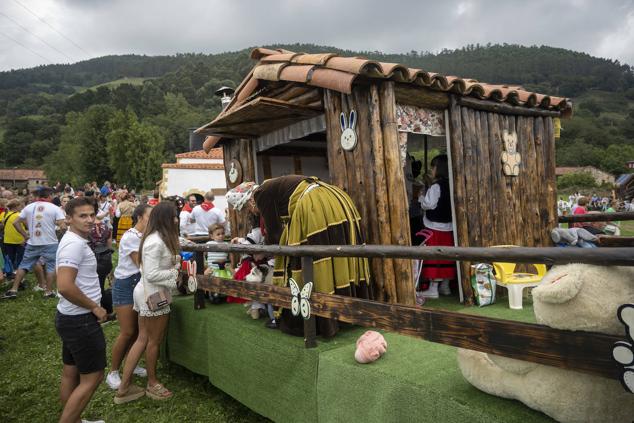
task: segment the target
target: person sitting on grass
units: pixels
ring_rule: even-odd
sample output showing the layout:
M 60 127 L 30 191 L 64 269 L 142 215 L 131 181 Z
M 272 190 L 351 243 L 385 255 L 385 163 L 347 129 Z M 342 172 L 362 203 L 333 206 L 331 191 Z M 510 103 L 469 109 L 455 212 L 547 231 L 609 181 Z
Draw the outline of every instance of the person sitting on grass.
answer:
M 56 264 L 60 297 L 55 318 L 55 327 L 62 341 L 62 355 L 63 367 L 60 388 L 60 397 L 63 407 L 60 423 L 88 422 L 79 418 L 104 377 L 104 369 L 106 365 L 106 341 L 100 324 L 106 320 L 107 314 L 106 310 L 100 306 L 101 292 L 97 270 L 97 259 L 88 244 L 88 238 L 95 221 L 95 210 L 93 200 L 84 197 L 71 200 L 66 207 L 67 220 L 70 228 L 63 237 L 57 249 Z

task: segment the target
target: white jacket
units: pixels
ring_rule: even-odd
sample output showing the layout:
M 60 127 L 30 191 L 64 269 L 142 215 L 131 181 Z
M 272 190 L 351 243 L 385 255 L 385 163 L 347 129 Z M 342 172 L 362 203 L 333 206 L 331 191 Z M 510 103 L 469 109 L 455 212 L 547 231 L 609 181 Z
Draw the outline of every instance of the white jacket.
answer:
M 161 289 L 175 289 L 177 284 L 176 281 L 179 273 L 180 263 L 168 248 L 161 238 L 157 231 L 149 235 L 145 240 L 143 245 L 141 270 L 142 276 L 141 280 L 144 284 L 146 298 Z

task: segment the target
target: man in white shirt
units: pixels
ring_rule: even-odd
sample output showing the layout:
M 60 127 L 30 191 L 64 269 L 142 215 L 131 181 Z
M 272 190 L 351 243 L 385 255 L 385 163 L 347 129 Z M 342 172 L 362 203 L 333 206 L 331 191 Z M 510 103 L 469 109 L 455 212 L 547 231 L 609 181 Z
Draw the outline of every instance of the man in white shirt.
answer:
M 54 298 L 55 294 L 52 290 L 55 277 L 55 260 L 58 244 L 56 232 L 56 224 L 61 230 L 65 229 L 64 215 L 63 211 L 52 203 L 52 189 L 43 186 L 38 192 L 38 199 L 24 208 L 13 224 L 16 229 L 26 240 L 25 252 L 14 279 L 12 288 L 5 293 L 4 298 L 15 299 L 17 295 L 17 289 L 28 271 L 42 258 L 45 262 L 46 274 L 46 283 L 45 298 Z M 24 224 L 28 229 L 28 234 L 24 229 Z
M 212 191 L 208 191 L 204 196 L 205 201 L 201 204 L 194 207 L 191 214 L 191 218 L 195 221 L 194 231 L 193 235 L 202 236 L 208 235 L 208 228 L 213 224 L 220 224 L 225 225 L 225 213 L 213 204 L 215 197 Z
M 196 197 L 194 195 L 190 195 L 187 202 L 182 209 L 179 215 L 180 226 L 180 236 L 185 237 L 191 235 L 195 232 L 195 222 L 192 217 L 193 208 L 195 208 L 197 203 Z
M 106 365 L 106 341 L 100 324 L 106 320 L 107 314 L 106 310 L 100 306 L 101 292 L 97 271 L 97 260 L 94 253 L 88 244 L 90 231 L 95 223 L 95 208 L 93 200 L 85 197 L 71 200 L 65 208 L 70 228 L 63 237 L 57 250 L 56 264 L 58 275 L 59 300 L 55 321 L 56 330 L 62 341 L 62 354 L 63 368 L 60 387 L 60 398 L 64 407 L 59 422 L 81 422 L 81 415 L 103 378 Z

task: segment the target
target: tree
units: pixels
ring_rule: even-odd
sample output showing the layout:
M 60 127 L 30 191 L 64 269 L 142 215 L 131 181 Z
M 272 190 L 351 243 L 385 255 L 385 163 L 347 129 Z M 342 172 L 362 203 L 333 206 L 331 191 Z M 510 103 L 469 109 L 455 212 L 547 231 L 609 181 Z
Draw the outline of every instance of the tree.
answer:
M 109 162 L 113 173 L 113 179 L 119 183 L 146 189 L 152 188 L 157 180 L 161 177 L 161 165 L 164 159 L 164 140 L 159 129 L 151 125 L 139 122 L 133 111 L 129 108 L 124 111 L 117 111 L 110 121 L 109 126 L 110 130 L 106 136 Z
M 562 175 L 557 178 L 557 188 L 560 189 L 574 188 L 583 189 L 589 189 L 597 187 L 594 177 L 588 173 L 583 172 L 579 173 L 573 173 Z

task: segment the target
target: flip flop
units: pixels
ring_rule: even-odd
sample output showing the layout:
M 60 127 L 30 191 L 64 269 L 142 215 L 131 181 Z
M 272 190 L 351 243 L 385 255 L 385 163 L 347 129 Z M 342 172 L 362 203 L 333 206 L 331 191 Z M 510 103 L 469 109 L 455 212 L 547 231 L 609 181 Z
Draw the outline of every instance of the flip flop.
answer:
M 121 394 L 118 391 L 114 398 L 114 404 L 122 404 L 133 401 L 142 397 L 145 395 L 146 391 L 142 388 L 136 385 L 131 385 L 125 393 Z
M 148 386 L 146 390 L 145 389 L 145 394 L 150 398 L 154 400 L 164 400 L 169 399 L 174 394 L 158 382 L 157 384 L 151 387 Z

